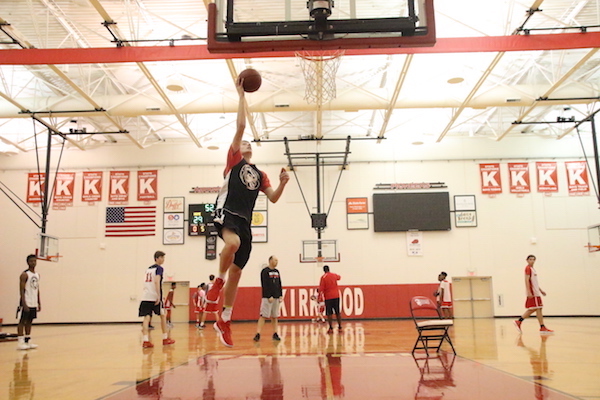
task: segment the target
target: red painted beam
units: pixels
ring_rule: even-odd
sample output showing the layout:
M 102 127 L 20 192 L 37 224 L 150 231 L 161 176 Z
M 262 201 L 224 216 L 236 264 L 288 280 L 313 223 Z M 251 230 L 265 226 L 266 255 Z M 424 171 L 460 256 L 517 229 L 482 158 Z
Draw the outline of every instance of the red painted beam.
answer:
M 170 46 L 95 48 L 41 49 L 14 49 L 0 50 L 0 65 L 23 65 L 119 63 L 170 61 L 182 61 L 215 59 L 295 57 L 295 51 L 284 51 L 249 53 L 211 54 L 205 45 L 192 45 L 188 46 Z M 492 52 L 501 52 L 575 49 L 600 47 L 600 32 L 588 32 L 586 33 L 569 33 L 538 35 L 524 35 L 489 37 L 437 38 L 436 44 L 431 47 L 361 49 L 346 49 L 345 55 L 408 54 Z

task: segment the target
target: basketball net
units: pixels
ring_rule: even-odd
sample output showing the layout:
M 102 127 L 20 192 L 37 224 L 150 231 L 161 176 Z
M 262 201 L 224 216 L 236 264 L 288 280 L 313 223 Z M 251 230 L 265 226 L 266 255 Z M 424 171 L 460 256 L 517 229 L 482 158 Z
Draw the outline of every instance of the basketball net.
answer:
M 308 51 L 296 52 L 295 54 L 300 63 L 305 78 L 306 86 L 304 99 L 309 103 L 323 104 L 335 98 L 336 96 L 336 89 L 335 78 L 341 59 L 345 52 L 344 50 L 337 50 L 335 51 Z

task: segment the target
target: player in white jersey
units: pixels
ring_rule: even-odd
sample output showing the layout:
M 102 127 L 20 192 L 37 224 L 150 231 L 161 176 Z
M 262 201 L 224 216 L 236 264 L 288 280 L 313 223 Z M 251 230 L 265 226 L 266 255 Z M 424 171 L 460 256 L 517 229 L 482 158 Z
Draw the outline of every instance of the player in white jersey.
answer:
M 521 333 L 521 325 L 523 321 L 534 313 L 536 313 L 537 318 L 540 325 L 540 334 L 552 334 L 554 331 L 545 327 L 542 310 L 543 305 L 541 296 L 546 296 L 546 293 L 540 288 L 537 277 L 537 273 L 534 267 L 536 259 L 535 255 L 528 255 L 527 260 L 528 265 L 525 268 L 525 280 L 526 294 L 527 298 L 525 303 L 526 311 L 519 319 L 514 321 L 514 324 L 517 330 Z
M 39 286 L 39 274 L 34 271 L 37 264 L 37 257 L 32 254 L 27 256 L 26 261 L 29 268 L 20 275 L 20 300 L 18 310 L 21 314 L 17 330 L 18 332 L 18 339 L 17 350 L 25 350 L 37 348 L 38 346 L 30 341 L 31 328 L 33 320 L 37 317 L 37 312 L 41 311 L 41 306 Z
M 165 253 L 161 251 L 156 251 L 154 256 L 155 263 L 147 269 L 145 275 L 143 292 L 139 309 L 139 316 L 144 318 L 142 326 L 143 340 L 143 348 L 155 347 L 149 337 L 149 328 L 150 318 L 153 313 L 160 316 L 163 335 L 163 345 L 169 345 L 176 342 L 169 337 L 170 333 L 167 329 L 166 318 L 162 302 L 162 281 L 164 270 L 162 266 L 165 259 Z
M 438 280 L 440 284 L 435 294 L 437 298 L 437 303 L 441 313 L 442 317 L 447 318 L 453 318 L 452 307 L 453 307 L 449 281 L 446 279 L 447 273 L 442 271 L 438 276 Z

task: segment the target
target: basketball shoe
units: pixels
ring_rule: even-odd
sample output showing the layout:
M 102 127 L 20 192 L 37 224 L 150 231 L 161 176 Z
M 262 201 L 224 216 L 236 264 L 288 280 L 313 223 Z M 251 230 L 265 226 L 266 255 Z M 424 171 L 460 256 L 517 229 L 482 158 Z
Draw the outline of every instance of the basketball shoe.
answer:
M 154 347 L 153 343 L 152 343 L 148 341 L 144 341 L 142 345 L 143 348 L 150 348 Z
M 162 344 L 165 345 L 170 345 L 175 343 L 175 340 L 174 340 L 170 338 L 165 338 L 167 339 L 163 339 Z
M 519 333 L 522 333 L 522 331 L 521 327 L 522 321 L 516 320 L 513 321 L 515 327 Z
M 553 334 L 554 332 L 554 331 L 549 329 L 544 326 L 543 325 L 540 329 L 540 334 Z
M 218 303 L 220 292 L 224 285 L 224 280 L 220 278 L 216 278 L 214 283 L 209 290 L 206 295 L 206 311 L 210 312 L 214 312 L 218 311 Z
M 281 339 L 278 334 L 278 333 L 275 332 L 272 337 L 272 339 L 276 341 L 280 341 Z
M 231 321 L 224 322 L 222 319 L 219 319 L 213 326 L 215 330 L 219 335 L 220 340 L 224 345 L 228 347 L 232 347 L 233 343 L 231 335 L 231 331 L 230 327 Z

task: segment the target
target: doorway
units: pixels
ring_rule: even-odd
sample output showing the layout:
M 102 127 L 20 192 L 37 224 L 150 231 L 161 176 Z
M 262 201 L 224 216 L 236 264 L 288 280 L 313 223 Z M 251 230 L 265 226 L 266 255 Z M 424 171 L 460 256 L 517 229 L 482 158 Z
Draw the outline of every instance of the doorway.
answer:
M 492 289 L 492 277 L 486 276 L 482 277 L 474 276 L 469 276 L 465 277 L 452 277 L 452 284 L 453 298 L 454 318 L 492 318 L 494 315 Z
M 176 287 L 174 294 L 173 303 L 175 307 L 171 309 L 171 322 L 176 323 L 182 322 L 189 323 L 189 281 L 163 281 L 162 285 L 163 297 L 165 299 L 171 288 L 172 283 L 176 283 Z

